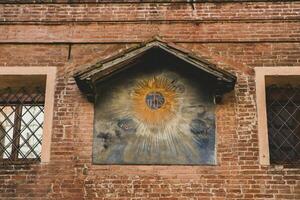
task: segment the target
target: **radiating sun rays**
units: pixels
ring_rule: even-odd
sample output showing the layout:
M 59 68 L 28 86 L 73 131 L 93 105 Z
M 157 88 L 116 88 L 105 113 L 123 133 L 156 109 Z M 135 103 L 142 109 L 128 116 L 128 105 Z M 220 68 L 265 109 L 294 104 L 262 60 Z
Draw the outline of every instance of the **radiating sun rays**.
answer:
M 195 159 L 199 156 L 194 145 L 195 136 L 191 134 L 186 134 L 189 130 L 188 124 L 181 116 L 180 107 L 183 97 L 181 85 L 177 81 L 171 80 L 165 77 L 155 77 L 151 79 L 139 81 L 133 91 L 132 100 L 133 114 L 137 120 L 137 137 L 133 145 L 136 149 L 136 157 L 142 156 L 153 160 L 152 156 L 156 156 L 158 160 L 164 158 L 158 158 L 162 155 L 155 155 L 159 152 L 170 152 L 164 156 L 175 157 L 181 155 L 185 152 L 189 152 L 188 156 Z M 186 124 L 182 127 L 179 127 L 180 124 Z
M 141 164 L 172 164 L 199 163 L 203 162 L 210 163 L 214 163 L 214 118 L 208 118 L 212 112 L 211 108 L 207 107 L 197 87 L 191 84 L 189 80 L 171 72 L 164 72 L 138 77 L 119 83 L 119 85 L 111 87 L 111 91 L 107 93 L 107 97 L 98 100 L 96 117 L 98 120 L 95 125 L 96 140 L 94 142 L 93 156 L 95 161 L 99 163 L 118 163 Z M 204 145 L 205 141 L 209 141 L 209 148 Z M 201 148 L 206 148 L 202 153 Z

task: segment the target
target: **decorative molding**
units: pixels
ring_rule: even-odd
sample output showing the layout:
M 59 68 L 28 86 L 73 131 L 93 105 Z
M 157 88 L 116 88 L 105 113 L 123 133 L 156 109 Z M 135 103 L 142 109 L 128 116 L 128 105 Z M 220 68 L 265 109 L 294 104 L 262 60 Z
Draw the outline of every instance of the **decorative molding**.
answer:
M 258 130 L 259 152 L 259 163 L 262 165 L 270 165 L 269 151 L 268 132 L 266 102 L 266 87 L 265 89 L 266 84 L 265 77 L 268 76 L 290 76 L 299 75 L 300 77 L 300 67 L 255 67 L 256 93 L 257 112 Z
M 208 3 L 217 3 L 215 4 L 222 3 L 248 3 L 255 2 L 253 3 L 260 2 L 284 2 L 286 1 L 278 0 L 194 0 L 163 0 L 99 0 L 87 0 L 83 1 L 77 0 L 63 0 L 59 1 L 55 0 L 37 0 L 39 1 L 33 0 L 0 0 L 0 4 L 96 4 L 94 3 L 101 4 L 129 4 L 127 3 L 135 4 L 156 3 L 154 4 L 171 3 L 189 4 L 192 2 L 193 4 Z M 298 0 L 291 0 L 288 2 L 296 2 L 300 0 Z
M 21 67 L 15 66 L 17 67 L 0 67 L 0 75 L 46 75 L 46 83 L 45 98 L 44 119 L 44 123 L 42 141 L 41 162 L 46 163 L 50 162 L 50 150 L 51 146 L 52 128 L 53 115 L 54 101 L 55 82 L 56 78 L 56 67 Z

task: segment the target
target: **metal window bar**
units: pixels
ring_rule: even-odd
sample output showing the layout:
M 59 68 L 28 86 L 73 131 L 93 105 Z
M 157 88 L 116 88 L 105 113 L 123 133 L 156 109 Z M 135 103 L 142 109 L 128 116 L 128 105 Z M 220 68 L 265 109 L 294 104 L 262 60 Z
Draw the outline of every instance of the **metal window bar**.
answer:
M 285 85 L 285 86 L 272 85 L 266 88 L 267 111 L 268 131 L 269 140 L 270 160 L 270 164 L 285 164 L 289 165 L 300 164 L 300 86 Z
M 0 164 L 23 164 L 39 162 L 40 161 L 42 140 L 42 135 L 44 116 L 44 111 L 45 91 L 38 87 L 36 88 L 23 87 L 19 88 L 10 88 L 0 89 Z

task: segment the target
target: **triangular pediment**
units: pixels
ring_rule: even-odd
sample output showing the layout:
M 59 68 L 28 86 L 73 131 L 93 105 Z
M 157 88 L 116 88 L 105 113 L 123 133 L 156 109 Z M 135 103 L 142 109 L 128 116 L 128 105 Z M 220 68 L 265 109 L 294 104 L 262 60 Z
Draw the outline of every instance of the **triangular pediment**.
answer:
M 172 62 L 179 62 L 184 64 L 188 67 L 196 68 L 199 73 L 204 73 L 213 78 L 217 87 L 217 93 L 221 95 L 233 89 L 236 81 L 236 77 L 230 73 L 219 68 L 214 64 L 207 61 L 186 50 L 171 43 L 166 42 L 158 38 L 153 39 L 153 40 L 136 45 L 113 56 L 95 63 L 76 73 L 74 77 L 79 88 L 88 98 L 91 101 L 93 101 L 95 83 L 109 78 L 121 71 L 126 70 L 140 62 L 147 60 L 147 61 L 157 65 L 171 59 L 176 60 Z

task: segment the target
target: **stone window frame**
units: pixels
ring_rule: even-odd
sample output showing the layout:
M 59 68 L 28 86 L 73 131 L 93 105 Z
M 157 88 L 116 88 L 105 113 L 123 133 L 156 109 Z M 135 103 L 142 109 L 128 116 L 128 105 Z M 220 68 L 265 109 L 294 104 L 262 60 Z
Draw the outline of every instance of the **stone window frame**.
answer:
M 269 147 L 268 136 L 267 114 L 266 99 L 266 76 L 295 76 L 295 75 L 300 77 L 300 67 L 289 67 L 285 66 L 287 67 L 255 67 L 255 71 L 256 93 L 257 114 L 258 126 L 258 134 L 259 156 L 259 163 L 262 165 L 270 165 Z
M 4 66 L 0 67 L 0 75 L 29 75 L 27 76 L 34 75 L 42 75 L 46 76 L 45 102 L 44 107 L 44 121 L 42 141 L 41 159 L 41 163 L 46 163 L 50 162 L 50 153 L 52 133 L 53 116 L 54 102 L 55 81 L 56 79 L 56 67 L 25 67 L 13 66 L 11 67 Z

